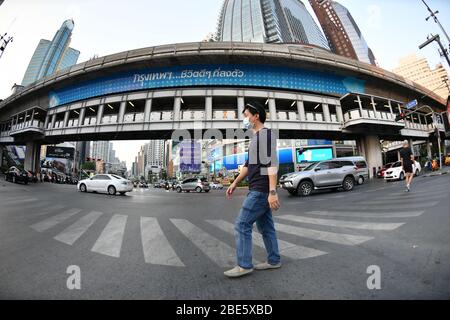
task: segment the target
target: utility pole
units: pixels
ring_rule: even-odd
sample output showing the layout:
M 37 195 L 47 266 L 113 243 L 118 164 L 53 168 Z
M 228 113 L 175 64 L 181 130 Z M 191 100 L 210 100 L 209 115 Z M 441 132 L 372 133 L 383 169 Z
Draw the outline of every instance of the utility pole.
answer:
M 13 37 L 9 36 L 7 39 L 7 33 L 3 34 L 5 35 L 0 35 L 0 58 L 1 58 L 7 46 L 10 42 L 13 42 Z
M 438 35 L 431 35 L 431 37 L 427 37 L 427 41 L 426 41 L 418 47 L 420 48 L 418 49 L 422 49 L 429 44 L 434 41 L 436 41 L 439 45 L 441 49 L 440 55 L 445 57 L 446 60 L 450 67 L 450 58 L 449 58 L 447 49 L 445 48 L 440 40 L 440 36 Z
M 448 42 L 450 43 L 450 38 L 441 24 L 439 20 L 436 15 L 437 13 L 438 15 L 439 11 L 433 11 L 424 0 L 422 0 L 422 1 L 427 8 L 430 14 L 425 20 L 428 21 L 431 16 L 433 18 L 435 23 L 437 23 L 440 28 L 445 36 L 446 36 Z

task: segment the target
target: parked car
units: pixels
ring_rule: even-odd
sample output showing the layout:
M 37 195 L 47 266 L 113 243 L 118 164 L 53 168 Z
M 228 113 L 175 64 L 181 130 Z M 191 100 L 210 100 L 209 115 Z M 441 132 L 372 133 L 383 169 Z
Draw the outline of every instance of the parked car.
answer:
M 148 188 L 148 184 L 145 182 L 140 182 L 139 184 L 139 188 Z
M 357 180 L 360 176 L 360 169 L 354 165 L 353 161 L 338 159 L 332 159 L 332 160 L 316 162 L 311 164 L 299 172 L 291 173 L 283 175 L 280 179 L 280 183 L 283 189 L 287 190 L 292 195 L 309 196 L 314 190 L 327 189 L 337 189 L 341 188 L 346 191 L 349 191 L 353 189 Z
M 395 162 L 390 162 L 392 163 L 388 163 L 383 166 L 377 173 L 377 177 L 380 178 L 384 178 L 385 173 L 387 169 L 391 168 L 392 166 Z
M 77 188 L 82 192 L 87 192 L 91 191 L 100 192 L 105 192 L 111 195 L 115 195 L 117 192 L 123 195 L 127 192 L 131 192 L 133 189 L 133 183 L 129 180 L 123 178 L 119 176 L 112 174 L 99 174 L 94 176 L 89 179 L 85 179 L 78 182 Z
M 217 182 L 211 182 L 210 184 L 210 188 L 214 190 L 221 190 L 223 189 L 223 185 L 221 183 Z
M 403 180 L 405 177 L 405 173 L 402 166 L 401 161 L 396 161 L 392 166 L 392 167 L 387 170 L 386 170 L 384 178 L 386 181 L 399 180 Z M 415 176 L 419 175 L 421 171 L 421 166 L 419 162 L 415 161 L 413 163 L 413 172 Z
M 176 189 L 177 192 L 180 193 L 183 191 L 188 192 L 193 191 L 198 192 L 196 193 L 207 192 L 206 193 L 210 191 L 210 186 L 206 178 L 189 178 L 177 184 Z
M 360 185 L 369 180 L 369 171 L 367 163 L 364 157 L 360 156 L 355 156 L 351 157 L 341 157 L 336 159 L 341 160 L 347 160 L 352 161 L 355 166 L 357 167 L 357 171 L 358 175 L 356 179 L 357 183 Z
M 9 168 L 5 175 L 5 180 L 8 181 L 15 183 L 22 182 L 20 183 L 28 184 L 29 180 L 29 173 L 14 166 Z

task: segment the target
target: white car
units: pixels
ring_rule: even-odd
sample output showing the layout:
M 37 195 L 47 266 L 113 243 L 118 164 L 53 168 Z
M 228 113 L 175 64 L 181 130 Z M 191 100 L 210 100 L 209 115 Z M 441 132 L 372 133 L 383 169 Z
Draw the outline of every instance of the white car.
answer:
M 211 190 L 212 189 L 217 190 L 221 189 L 219 190 L 223 189 L 223 185 L 221 183 L 215 182 L 214 182 L 210 183 Z
M 385 171 L 384 178 L 386 181 L 397 180 L 403 180 L 405 177 L 405 173 L 401 164 L 401 161 L 396 161 L 390 168 Z M 418 176 L 421 171 L 421 164 L 414 160 L 413 165 L 413 172 L 415 176 Z
M 127 192 L 133 191 L 133 183 L 129 180 L 123 178 L 117 175 L 111 174 L 98 174 L 89 179 L 85 179 L 78 182 L 77 189 L 83 192 L 95 191 L 98 192 L 105 192 L 111 195 L 115 195 L 117 192 L 123 195 Z

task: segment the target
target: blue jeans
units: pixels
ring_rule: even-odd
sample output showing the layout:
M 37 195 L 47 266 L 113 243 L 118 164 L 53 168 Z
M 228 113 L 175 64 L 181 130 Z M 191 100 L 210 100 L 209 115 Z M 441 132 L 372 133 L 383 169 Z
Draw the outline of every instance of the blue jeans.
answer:
M 256 191 L 249 191 L 238 216 L 235 222 L 237 257 L 237 264 L 244 269 L 253 269 L 252 258 L 252 229 L 255 222 L 259 231 L 262 235 L 265 246 L 268 256 L 268 262 L 274 265 L 280 263 L 280 256 L 278 247 L 277 238 L 271 211 L 268 201 L 268 194 Z

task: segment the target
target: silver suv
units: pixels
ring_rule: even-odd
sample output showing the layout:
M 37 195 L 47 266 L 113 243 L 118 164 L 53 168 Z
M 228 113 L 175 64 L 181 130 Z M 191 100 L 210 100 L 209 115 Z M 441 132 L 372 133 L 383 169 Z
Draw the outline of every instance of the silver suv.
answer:
M 280 179 L 280 183 L 283 189 L 285 189 L 292 195 L 309 196 L 314 190 L 325 189 L 335 189 L 342 188 L 346 191 L 352 190 L 359 176 L 358 169 L 351 160 L 347 160 L 331 159 L 333 160 L 323 161 L 311 164 L 299 172 L 290 173 L 282 176 Z
M 198 193 L 201 193 L 202 191 L 206 192 L 206 193 L 210 191 L 210 186 L 206 178 L 188 178 L 181 182 L 176 185 L 175 189 L 179 194 L 183 191 L 187 192 L 194 191 Z

